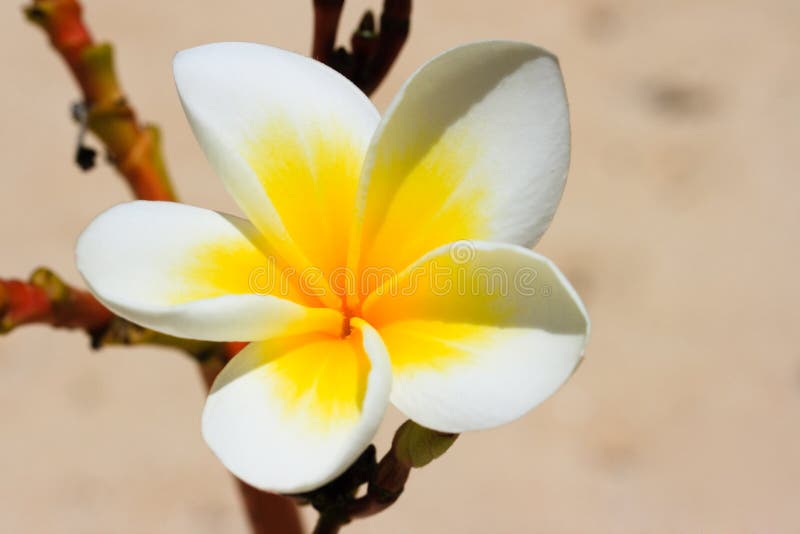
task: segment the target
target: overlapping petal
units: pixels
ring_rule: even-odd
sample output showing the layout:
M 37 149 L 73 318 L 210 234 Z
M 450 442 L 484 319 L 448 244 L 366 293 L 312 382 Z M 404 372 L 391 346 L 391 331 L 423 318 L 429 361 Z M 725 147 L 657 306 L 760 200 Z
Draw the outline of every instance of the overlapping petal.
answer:
M 385 348 L 376 332 L 365 322 L 355 319 L 351 336 L 347 338 L 316 333 L 250 344 L 225 367 L 216 380 L 207 401 L 203 416 L 203 433 L 207 443 L 227 468 L 244 481 L 258 488 L 287 493 L 301 492 L 321 486 L 345 470 L 370 443 L 387 408 L 391 381 L 391 370 Z
M 379 115 L 369 99 L 348 80 L 327 66 L 297 54 L 266 46 L 247 43 L 216 43 L 179 52 L 174 61 L 175 79 L 184 108 L 200 143 L 213 166 L 245 213 L 290 264 L 300 269 L 314 267 L 327 274 L 346 263 L 347 250 L 360 171 L 370 139 L 379 121 Z
M 525 43 L 492 41 L 465 45 L 441 54 L 417 71 L 396 96 L 371 143 L 359 190 L 359 230 L 354 232 L 349 265 L 390 267 L 399 271 L 433 248 L 464 238 L 532 246 L 548 226 L 563 191 L 569 159 L 569 135 L 568 110 L 558 61 L 545 50 Z M 364 287 L 363 295 L 374 288 Z
M 253 226 L 245 220 L 212 211 L 176 203 L 137 201 L 116 206 L 97 217 L 79 238 L 76 251 L 78 268 L 94 294 L 114 312 L 144 326 L 181 337 L 225 341 L 250 341 L 274 336 L 320 330 L 339 332 L 342 317 L 334 310 L 313 307 L 314 301 L 305 295 L 292 281 L 281 276 L 283 271 Z
M 422 425 L 442 431 L 457 432 L 493 427 L 516 419 L 549 396 L 571 375 L 582 355 L 589 328 L 588 316 L 578 296 L 565 278 L 549 260 L 524 248 L 512 245 L 475 242 L 444 246 L 422 258 L 391 283 L 385 284 L 364 302 L 363 317 L 379 331 L 390 355 L 393 371 L 392 402 L 408 416 Z

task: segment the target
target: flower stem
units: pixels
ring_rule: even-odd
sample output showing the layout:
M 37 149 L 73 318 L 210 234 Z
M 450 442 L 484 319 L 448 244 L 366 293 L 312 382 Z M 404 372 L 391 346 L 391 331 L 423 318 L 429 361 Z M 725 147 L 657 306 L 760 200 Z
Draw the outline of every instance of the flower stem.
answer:
M 381 512 L 396 502 L 402 493 L 412 468 L 423 467 L 446 452 L 459 435 L 435 431 L 408 420 L 397 429 L 390 449 L 379 462 L 375 463 L 375 447 L 371 445 L 346 472 L 322 488 L 301 496 L 312 504 L 321 513 L 313 534 L 334 534 L 353 519 L 367 517 Z M 363 497 L 355 498 L 356 491 L 363 483 L 367 483 L 367 492 Z

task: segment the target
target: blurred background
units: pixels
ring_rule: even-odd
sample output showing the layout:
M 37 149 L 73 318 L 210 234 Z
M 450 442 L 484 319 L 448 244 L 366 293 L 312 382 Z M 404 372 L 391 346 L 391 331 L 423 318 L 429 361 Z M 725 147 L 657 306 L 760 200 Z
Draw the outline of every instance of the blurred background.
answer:
M 538 250 L 556 260 L 583 297 L 594 320 L 585 363 L 564 389 L 521 420 L 497 430 L 463 435 L 445 457 L 413 474 L 404 496 L 387 512 L 345 528 L 350 533 L 796 532 L 800 524 L 800 351 L 797 338 L 799 194 L 797 171 L 800 160 L 800 3 L 795 0 L 436 0 L 415 3 L 410 41 L 375 100 L 383 110 L 404 79 L 425 60 L 451 46 L 478 39 L 507 38 L 537 43 L 559 55 L 571 104 L 573 163 L 561 208 Z M 204 446 L 198 426 L 205 391 L 194 363 L 181 354 L 146 348 L 89 350 L 85 335 L 37 327 L 20 328 L 0 342 L 0 532 L 74 533 L 247 532 L 234 481 Z M 76 132 L 67 111 L 79 93 L 41 32 L 24 21 L 17 2 L 5 2 L 0 22 L 0 129 L 3 170 L 0 182 L 0 276 L 24 277 L 42 263 L 80 286 L 72 255 L 75 237 L 98 212 L 129 197 L 126 186 L 103 161 L 87 175 L 71 164 Z M 239 40 L 262 42 L 308 54 L 310 46 L 311 2 L 295 0 L 158 1 L 85 0 L 86 16 L 96 38 L 115 43 L 121 80 L 141 118 L 163 126 L 167 160 L 184 202 L 236 212 L 201 154 L 181 110 L 171 76 L 171 58 L 177 50 L 210 41 Z M 365 8 L 380 8 L 379 0 L 349 0 L 341 29 L 346 39 Z M 377 440 L 382 452 L 402 417 L 392 411 Z

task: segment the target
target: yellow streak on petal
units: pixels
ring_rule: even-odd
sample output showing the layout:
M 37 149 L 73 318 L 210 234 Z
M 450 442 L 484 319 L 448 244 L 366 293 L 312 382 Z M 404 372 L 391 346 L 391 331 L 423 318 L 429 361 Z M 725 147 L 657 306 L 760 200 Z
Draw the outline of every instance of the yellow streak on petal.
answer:
M 349 338 L 343 339 L 323 334 L 313 334 L 302 336 L 302 341 L 284 350 L 269 350 L 270 353 L 280 355 L 272 358 L 268 367 L 268 378 L 274 385 L 276 393 L 284 403 L 287 417 L 303 417 L 314 430 L 325 431 L 332 426 L 355 421 L 360 415 L 366 393 L 367 380 L 371 365 L 362 348 L 361 333 L 355 332 Z M 268 347 L 274 342 L 267 342 Z
M 510 295 L 512 274 L 497 266 L 484 266 L 462 261 L 469 259 L 470 249 L 461 250 L 453 248 L 414 266 L 377 289 L 364 303 L 361 310 L 364 319 L 377 329 L 394 322 L 404 321 L 408 318 L 436 320 L 445 318 L 448 322 L 487 325 L 509 324 L 517 314 L 516 300 L 502 297 Z M 467 257 L 461 258 L 461 252 Z
M 275 256 L 267 256 L 243 237 L 239 239 L 202 244 L 187 252 L 185 261 L 175 268 L 173 277 L 175 281 L 172 293 L 169 297 L 169 304 L 180 304 L 198 300 L 234 294 L 253 294 L 274 296 L 312 307 L 317 307 L 321 304 L 309 292 L 303 291 L 298 287 L 296 274 L 278 262 Z
M 387 348 L 394 373 L 401 373 L 421 369 L 431 369 L 443 372 L 449 367 L 470 362 L 474 358 L 491 349 L 493 333 L 496 333 L 497 329 L 480 325 L 420 320 L 407 320 L 389 324 L 378 330 Z
M 200 299 L 217 297 L 232 294 L 245 294 L 257 292 L 251 289 L 252 278 L 262 271 L 266 272 L 268 264 L 267 258 L 247 240 L 241 239 L 203 244 L 196 247 L 186 254 L 186 261 L 176 268 L 174 291 L 170 298 L 171 304 L 180 304 Z M 272 272 L 276 271 L 273 267 Z
M 369 266 L 391 267 L 399 271 L 434 248 L 459 239 L 479 239 L 488 232 L 488 213 L 484 210 L 490 190 L 486 173 L 475 165 L 481 153 L 480 143 L 463 128 L 454 127 L 430 147 L 415 146 L 394 148 L 390 156 L 378 157 L 370 179 L 367 213 L 364 224 L 365 252 L 360 262 L 362 269 Z M 376 288 L 365 285 L 360 293 L 364 295 Z M 384 211 L 375 211 L 375 205 L 381 205 Z
M 346 264 L 347 244 L 353 217 L 357 185 L 365 151 L 363 144 L 342 125 L 320 119 L 319 128 L 301 130 L 287 117 L 275 116 L 245 149 L 245 158 L 255 171 L 289 234 L 314 267 L 319 268 L 327 277 L 333 270 Z

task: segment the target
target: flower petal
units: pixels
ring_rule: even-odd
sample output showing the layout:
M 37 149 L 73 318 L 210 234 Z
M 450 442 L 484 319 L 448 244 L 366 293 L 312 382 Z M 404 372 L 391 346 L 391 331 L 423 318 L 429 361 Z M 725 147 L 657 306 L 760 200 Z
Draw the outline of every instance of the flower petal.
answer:
M 180 337 L 225 341 L 246 341 L 321 329 L 337 332 L 342 327 L 339 312 L 322 308 L 310 308 L 314 301 L 282 276 L 285 272 L 249 222 L 235 217 L 177 203 L 137 201 L 116 206 L 97 217 L 80 236 L 76 250 L 78 268 L 94 294 L 114 312 L 138 324 Z
M 231 472 L 249 484 L 261 489 L 285 493 L 303 492 L 321 486 L 343 472 L 371 442 L 387 406 L 391 382 L 390 364 L 380 337 L 370 326 L 356 318 L 352 334 L 347 339 L 321 334 L 310 334 L 250 344 L 225 367 L 214 383 L 203 413 L 203 434 L 209 446 Z
M 492 41 L 465 45 L 443 53 L 418 70 L 398 93 L 372 140 L 360 185 L 361 239 L 353 242 L 349 265 L 390 267 L 399 271 L 433 248 L 465 238 L 533 246 L 550 223 L 564 188 L 569 159 L 569 130 L 567 102 L 557 59 L 541 48 L 520 42 Z M 373 288 L 363 288 L 364 295 Z
M 385 285 L 364 302 L 363 315 L 379 332 L 389 352 L 394 374 L 392 402 L 408 416 L 420 424 L 440 431 L 457 432 L 493 427 L 516 419 L 551 395 L 571 375 L 582 355 L 589 331 L 589 320 L 583 304 L 566 279 L 548 259 L 516 245 L 473 242 L 443 247 L 423 257 L 392 283 Z
M 218 43 L 182 51 L 174 59 L 174 75 L 184 108 L 198 139 L 210 161 L 243 211 L 289 263 L 299 268 L 313 266 L 327 273 L 333 268 L 346 265 L 347 248 L 360 171 L 369 141 L 379 120 L 379 114 L 367 97 L 343 76 L 319 62 L 284 50 L 250 43 Z

